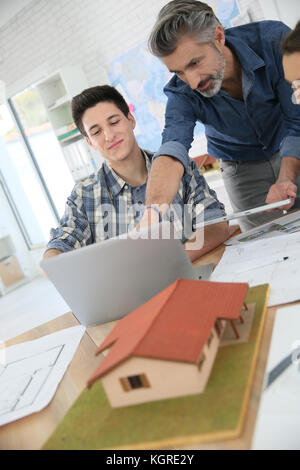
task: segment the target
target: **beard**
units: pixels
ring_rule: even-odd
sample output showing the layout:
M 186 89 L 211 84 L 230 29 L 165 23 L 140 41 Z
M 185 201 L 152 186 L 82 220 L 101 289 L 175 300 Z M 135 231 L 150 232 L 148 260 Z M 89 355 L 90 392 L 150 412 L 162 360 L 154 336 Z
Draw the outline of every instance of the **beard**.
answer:
M 214 46 L 218 56 L 217 71 L 214 75 L 210 75 L 199 83 L 196 91 L 205 97 L 209 98 L 214 96 L 220 91 L 224 77 L 225 69 L 225 58 L 223 54 Z M 203 90 L 199 89 L 208 82 L 211 81 L 207 88 Z

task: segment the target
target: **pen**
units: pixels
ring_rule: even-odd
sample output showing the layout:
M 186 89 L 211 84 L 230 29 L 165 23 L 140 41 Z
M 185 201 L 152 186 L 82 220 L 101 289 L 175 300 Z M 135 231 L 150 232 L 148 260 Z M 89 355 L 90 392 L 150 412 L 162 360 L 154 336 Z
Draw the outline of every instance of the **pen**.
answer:
M 300 369 L 299 365 L 300 366 L 298 358 L 299 356 L 299 345 L 298 348 L 293 350 L 291 353 L 286 356 L 274 367 L 271 370 L 267 375 L 266 377 L 265 388 L 266 389 L 293 363 L 298 365 L 298 372 Z
M 292 353 L 291 353 L 283 359 L 268 373 L 266 381 L 265 389 L 269 387 L 292 363 Z

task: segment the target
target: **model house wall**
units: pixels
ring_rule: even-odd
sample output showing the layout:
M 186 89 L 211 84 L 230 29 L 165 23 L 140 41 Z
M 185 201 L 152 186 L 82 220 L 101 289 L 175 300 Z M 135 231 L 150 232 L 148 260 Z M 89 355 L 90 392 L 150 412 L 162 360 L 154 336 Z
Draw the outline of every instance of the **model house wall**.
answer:
M 212 368 L 218 348 L 220 340 L 214 330 L 213 337 L 209 346 L 206 344 L 199 359 L 199 364 L 194 364 L 175 361 L 169 361 L 157 359 L 133 357 L 124 362 L 104 376 L 101 380 L 107 396 L 112 407 L 118 407 L 131 405 L 149 401 L 153 401 L 200 393 L 204 390 Z M 147 383 L 142 387 L 134 388 L 130 387 L 126 390 L 122 382 L 130 377 L 140 376 L 145 374 Z M 204 354 L 205 357 L 202 363 L 202 354 Z M 143 376 L 140 380 L 144 381 Z

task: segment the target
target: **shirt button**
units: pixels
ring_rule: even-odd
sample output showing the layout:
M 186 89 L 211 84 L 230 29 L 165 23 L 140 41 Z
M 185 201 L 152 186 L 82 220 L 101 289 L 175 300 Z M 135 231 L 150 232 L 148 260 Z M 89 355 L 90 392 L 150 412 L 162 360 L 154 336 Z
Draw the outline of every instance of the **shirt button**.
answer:
M 126 183 L 124 186 L 124 189 L 128 189 L 128 185 Z

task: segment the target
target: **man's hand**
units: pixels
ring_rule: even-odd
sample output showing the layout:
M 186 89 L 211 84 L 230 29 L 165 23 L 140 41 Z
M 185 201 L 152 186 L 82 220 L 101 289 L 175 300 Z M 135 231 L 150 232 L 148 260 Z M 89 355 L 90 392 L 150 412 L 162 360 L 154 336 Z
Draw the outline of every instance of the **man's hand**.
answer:
M 300 159 L 293 157 L 286 156 L 282 158 L 282 160 L 279 175 L 277 181 L 270 188 L 266 199 L 266 203 L 272 203 L 276 202 L 290 198 L 292 201 L 292 203 L 287 205 L 280 208 L 274 209 L 267 212 L 274 212 L 278 211 L 287 210 L 291 208 L 294 204 L 297 191 L 297 187 L 295 183 L 297 177 L 300 173 Z
M 266 203 L 272 203 L 276 202 L 290 198 L 292 202 L 290 204 L 274 209 L 267 211 L 270 212 L 274 212 L 278 211 L 287 210 L 291 208 L 294 204 L 297 191 L 297 186 L 290 181 L 280 182 L 278 181 L 270 187 L 266 200 Z

